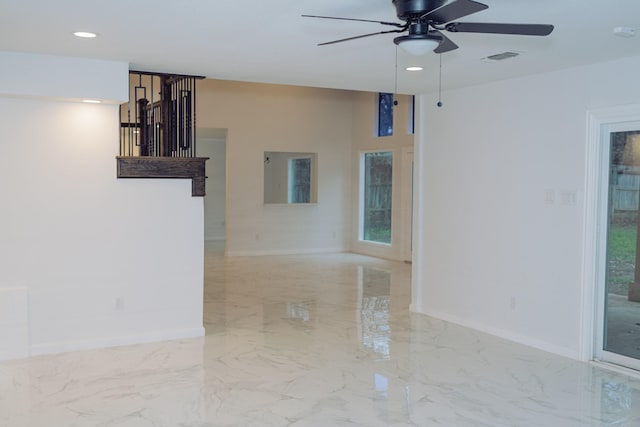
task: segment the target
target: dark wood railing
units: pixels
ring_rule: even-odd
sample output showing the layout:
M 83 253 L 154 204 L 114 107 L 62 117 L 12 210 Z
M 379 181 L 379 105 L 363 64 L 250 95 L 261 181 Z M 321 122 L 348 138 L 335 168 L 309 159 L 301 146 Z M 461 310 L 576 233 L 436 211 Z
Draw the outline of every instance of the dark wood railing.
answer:
M 205 163 L 208 158 L 196 157 L 196 81 L 203 77 L 136 71 L 130 71 L 130 101 L 120 107 L 120 154 L 117 158 L 117 178 L 192 178 L 192 195 L 197 196 L 205 196 Z

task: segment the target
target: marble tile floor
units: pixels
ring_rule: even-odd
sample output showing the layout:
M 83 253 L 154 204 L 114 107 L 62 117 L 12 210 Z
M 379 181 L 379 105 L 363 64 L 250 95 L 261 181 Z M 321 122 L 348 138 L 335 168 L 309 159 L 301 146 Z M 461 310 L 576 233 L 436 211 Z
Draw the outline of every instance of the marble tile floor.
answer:
M 205 338 L 61 354 L 0 363 L 0 427 L 94 427 L 325 426 L 564 427 L 593 426 L 640 426 L 640 381 L 596 366 L 559 357 L 429 317 L 409 313 L 410 265 L 351 254 L 334 254 L 224 259 L 214 246 L 207 248 L 205 298 Z

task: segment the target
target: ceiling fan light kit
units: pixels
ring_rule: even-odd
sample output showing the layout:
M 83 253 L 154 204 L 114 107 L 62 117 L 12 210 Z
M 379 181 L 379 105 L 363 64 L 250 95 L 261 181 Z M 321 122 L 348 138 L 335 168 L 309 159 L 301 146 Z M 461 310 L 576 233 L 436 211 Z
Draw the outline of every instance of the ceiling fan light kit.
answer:
M 350 18 L 310 15 L 301 15 L 305 17 L 367 22 L 394 27 L 395 29 L 370 33 L 318 44 L 327 45 L 383 34 L 394 33 L 409 33 L 395 38 L 394 43 L 409 53 L 415 55 L 425 55 L 432 51 L 436 53 L 445 53 L 459 48 L 454 42 L 444 35 L 443 31 L 454 33 L 460 32 L 494 34 L 501 34 L 543 36 L 549 35 L 553 30 L 553 25 L 468 22 L 452 22 L 458 19 L 488 9 L 487 5 L 471 0 L 454 0 L 447 2 L 443 0 L 392 0 L 397 16 L 403 23 Z
M 418 37 L 414 38 L 409 35 L 406 36 L 399 36 L 394 39 L 394 43 L 406 52 L 412 55 L 419 56 L 425 55 L 437 48 L 442 40 L 440 37 L 427 35 L 426 37 Z

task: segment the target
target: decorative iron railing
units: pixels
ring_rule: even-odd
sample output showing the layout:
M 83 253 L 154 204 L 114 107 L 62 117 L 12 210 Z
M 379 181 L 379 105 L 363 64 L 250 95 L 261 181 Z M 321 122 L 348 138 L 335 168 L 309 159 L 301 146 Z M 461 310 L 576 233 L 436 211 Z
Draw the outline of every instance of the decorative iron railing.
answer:
M 130 71 L 130 94 L 128 103 L 122 104 L 120 114 L 121 127 L 120 140 L 120 156 L 163 157 L 196 157 L 196 81 L 204 77 L 136 71 Z

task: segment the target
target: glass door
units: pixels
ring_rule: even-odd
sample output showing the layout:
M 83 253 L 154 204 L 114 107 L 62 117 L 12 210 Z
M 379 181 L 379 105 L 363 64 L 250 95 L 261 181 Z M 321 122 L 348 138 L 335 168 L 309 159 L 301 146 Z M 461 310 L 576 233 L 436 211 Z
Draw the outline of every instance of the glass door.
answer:
M 604 308 L 602 318 L 604 322 L 600 349 L 601 360 L 640 370 L 640 219 L 639 212 L 640 190 L 640 122 L 628 122 L 608 126 L 603 135 L 609 146 L 609 169 L 607 230 L 606 249 L 606 276 L 601 291 Z

